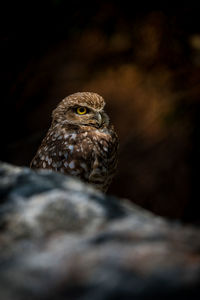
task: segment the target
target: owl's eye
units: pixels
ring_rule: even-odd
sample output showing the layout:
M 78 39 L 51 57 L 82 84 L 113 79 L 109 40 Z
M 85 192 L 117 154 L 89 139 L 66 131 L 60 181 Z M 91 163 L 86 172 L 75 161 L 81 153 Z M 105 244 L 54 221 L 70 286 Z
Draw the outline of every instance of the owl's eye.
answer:
M 86 114 L 88 111 L 86 107 L 78 107 L 76 110 L 76 112 L 80 115 Z

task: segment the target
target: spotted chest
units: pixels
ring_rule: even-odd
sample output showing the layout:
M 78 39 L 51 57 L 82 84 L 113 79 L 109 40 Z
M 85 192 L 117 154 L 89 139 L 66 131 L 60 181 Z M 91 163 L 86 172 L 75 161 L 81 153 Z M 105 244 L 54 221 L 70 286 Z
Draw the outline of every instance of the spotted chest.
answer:
M 111 167 L 114 171 L 116 163 L 114 157 L 116 157 L 117 146 L 117 141 L 113 131 L 94 130 L 90 131 L 76 133 L 76 132 L 67 133 L 61 130 L 58 133 L 57 129 L 54 133 L 51 129 L 43 141 L 40 148 L 37 153 L 32 162 L 32 167 L 51 169 L 66 174 L 77 176 L 96 185 L 106 184 L 112 176 Z

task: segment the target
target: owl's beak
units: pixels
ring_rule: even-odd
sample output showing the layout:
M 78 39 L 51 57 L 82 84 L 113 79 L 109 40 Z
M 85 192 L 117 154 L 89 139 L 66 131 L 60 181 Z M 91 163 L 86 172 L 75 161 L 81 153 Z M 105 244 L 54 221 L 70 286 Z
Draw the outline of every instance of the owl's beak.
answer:
M 96 118 L 99 124 L 100 127 L 102 124 L 102 117 L 100 113 L 97 113 Z

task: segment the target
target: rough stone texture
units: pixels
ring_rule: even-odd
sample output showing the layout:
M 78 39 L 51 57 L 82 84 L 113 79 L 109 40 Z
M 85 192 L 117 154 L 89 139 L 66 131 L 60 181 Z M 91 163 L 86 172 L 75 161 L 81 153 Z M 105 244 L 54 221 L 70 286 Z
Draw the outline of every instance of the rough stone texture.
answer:
M 0 239 L 0 299 L 6 300 L 59 299 L 82 299 L 86 300 L 121 299 L 182 299 L 198 299 L 200 295 L 200 229 L 190 226 L 182 225 L 177 221 L 173 223 L 146 211 L 124 200 L 105 195 L 73 178 L 47 171 L 34 172 L 27 168 L 16 167 L 3 163 L 0 167 L 0 224 L 1 228 Z

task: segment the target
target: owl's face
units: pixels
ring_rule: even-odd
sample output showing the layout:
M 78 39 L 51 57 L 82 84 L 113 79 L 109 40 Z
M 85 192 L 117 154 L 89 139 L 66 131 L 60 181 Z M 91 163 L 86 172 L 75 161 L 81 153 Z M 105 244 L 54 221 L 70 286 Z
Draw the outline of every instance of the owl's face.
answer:
M 109 125 L 109 119 L 107 114 L 103 110 L 105 103 L 102 97 L 94 93 L 76 93 L 62 100 L 58 106 L 53 112 L 53 119 L 55 122 L 59 122 L 83 126 L 91 126 L 96 128 L 100 128 Z M 82 95 L 82 97 L 79 96 Z

